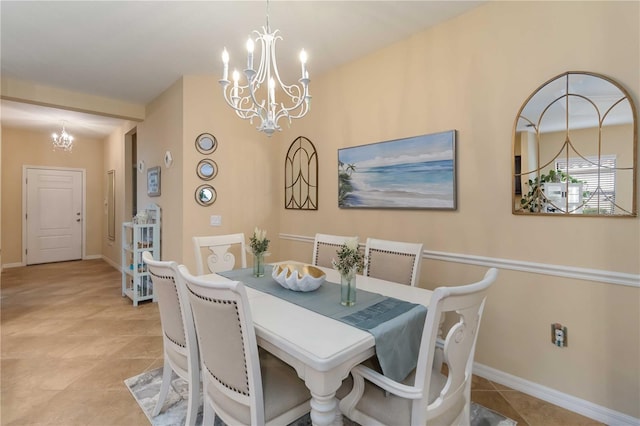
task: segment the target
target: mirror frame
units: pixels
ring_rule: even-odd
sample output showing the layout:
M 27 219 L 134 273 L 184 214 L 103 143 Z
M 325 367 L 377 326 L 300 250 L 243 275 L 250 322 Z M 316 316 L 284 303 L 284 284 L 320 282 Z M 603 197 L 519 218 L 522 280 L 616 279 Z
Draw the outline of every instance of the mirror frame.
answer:
M 202 133 L 196 138 L 195 143 L 196 149 L 202 154 L 207 155 L 213 153 L 217 148 L 218 143 L 216 137 L 209 133 Z M 212 147 L 208 148 L 202 144 L 205 139 L 212 140 Z
M 208 159 L 203 159 L 197 164 L 196 171 L 197 176 L 201 179 L 207 181 L 211 180 L 217 176 L 218 171 L 218 167 L 215 161 Z M 202 172 L 202 168 L 204 165 L 208 165 L 212 167 L 213 171 L 212 175 L 207 175 Z
M 209 206 L 213 204 L 216 200 L 217 198 L 217 194 L 215 188 L 209 184 L 204 184 L 197 187 L 194 194 L 196 202 L 200 205 L 203 206 Z M 204 201 L 200 198 L 199 194 L 203 191 L 206 189 L 210 190 L 212 194 L 212 198 L 208 201 Z
M 512 153 L 511 159 L 512 175 L 512 213 L 516 215 L 538 215 L 568 217 L 637 217 L 637 145 L 638 127 L 636 107 L 630 94 L 615 80 L 597 73 L 577 71 L 569 71 L 556 76 L 548 80 L 538 87 L 524 102 L 517 113 L 513 128 Z M 566 79 L 566 90 L 556 98 L 550 101 L 541 113 L 541 116 L 555 103 L 560 99 L 571 96 L 576 96 L 592 104 L 598 113 L 598 131 L 601 135 L 607 113 L 626 100 L 628 102 L 632 117 L 633 137 L 628 143 L 632 144 L 633 167 L 615 167 L 615 170 L 632 170 L 632 187 L 630 211 L 614 203 L 616 210 L 622 210 L 625 214 L 587 213 L 574 213 L 569 209 L 558 212 L 534 211 L 523 210 L 520 206 L 520 201 L 525 191 L 525 182 L 522 183 L 521 194 L 517 193 L 517 180 L 522 181 L 523 170 L 517 170 L 516 144 L 520 143 L 518 125 L 521 119 L 532 123 L 527 117 L 522 116 L 523 112 L 533 98 L 549 85 L 562 79 Z M 578 92 L 574 93 L 568 90 L 569 77 L 573 75 L 580 75 L 589 76 L 601 79 L 617 88 L 621 92 L 621 97 L 618 101 L 611 105 L 604 115 L 600 116 L 601 111 L 592 99 L 596 95 L 585 95 Z M 538 157 L 536 170 L 529 170 L 527 174 L 536 173 L 537 180 L 541 180 L 541 174 L 550 162 L 543 165 Z M 537 152 L 540 152 L 541 134 L 536 127 L 535 140 Z M 567 142 L 570 129 L 568 122 L 570 117 L 567 111 L 565 128 L 560 130 L 567 132 Z M 598 167 L 603 169 L 602 160 L 605 155 L 598 149 Z M 568 148 L 563 145 L 562 149 L 551 161 L 558 159 Z M 561 182 L 569 191 L 569 181 Z M 599 143 L 603 143 L 600 138 Z M 565 158 L 568 158 L 568 152 Z

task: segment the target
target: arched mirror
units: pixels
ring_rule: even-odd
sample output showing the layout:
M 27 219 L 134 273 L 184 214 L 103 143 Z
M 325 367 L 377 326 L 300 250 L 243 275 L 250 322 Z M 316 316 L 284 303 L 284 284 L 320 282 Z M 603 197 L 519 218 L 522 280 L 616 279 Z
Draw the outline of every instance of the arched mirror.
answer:
M 208 133 L 201 133 L 196 139 L 195 145 L 197 150 L 202 154 L 207 155 L 212 153 L 216 150 L 217 146 L 217 142 L 216 138 L 212 135 Z
M 213 160 L 207 159 L 203 159 L 198 163 L 196 171 L 198 176 L 199 177 L 204 180 L 210 180 L 214 178 L 218 173 L 218 169 L 217 165 Z
M 547 81 L 526 100 L 518 113 L 514 127 L 513 161 L 513 214 L 540 214 L 564 216 L 636 216 L 637 146 L 637 135 L 636 110 L 631 98 L 624 88 L 614 81 L 604 76 L 586 72 L 567 72 Z
M 203 206 L 207 206 L 211 205 L 215 202 L 217 195 L 215 190 L 210 184 L 205 184 L 198 187 L 195 192 L 195 198 L 198 204 Z

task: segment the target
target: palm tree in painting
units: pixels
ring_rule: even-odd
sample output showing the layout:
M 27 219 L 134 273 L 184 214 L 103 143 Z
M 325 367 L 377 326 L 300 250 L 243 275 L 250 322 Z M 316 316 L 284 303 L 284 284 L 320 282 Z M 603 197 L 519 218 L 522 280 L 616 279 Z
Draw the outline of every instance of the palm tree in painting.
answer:
M 356 171 L 356 166 L 353 164 L 348 164 L 345 169 L 345 164 L 341 161 L 339 161 L 338 180 L 338 203 L 339 207 L 344 207 L 347 196 L 353 191 L 353 187 L 351 183 L 351 174 Z
M 350 176 L 356 169 L 355 165 L 351 163 L 347 164 L 346 173 Z

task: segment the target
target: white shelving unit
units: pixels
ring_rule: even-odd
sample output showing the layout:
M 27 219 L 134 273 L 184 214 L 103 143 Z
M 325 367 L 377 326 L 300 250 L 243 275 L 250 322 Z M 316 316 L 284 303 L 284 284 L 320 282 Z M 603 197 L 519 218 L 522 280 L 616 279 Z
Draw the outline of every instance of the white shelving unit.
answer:
M 122 226 L 122 295 L 130 298 L 133 302 L 133 306 L 138 306 L 138 302 L 149 300 L 156 301 L 150 276 L 142 259 L 143 251 L 149 251 L 156 260 L 160 260 L 160 207 L 155 204 L 151 204 L 146 207 L 147 218 L 146 223 L 125 222 Z

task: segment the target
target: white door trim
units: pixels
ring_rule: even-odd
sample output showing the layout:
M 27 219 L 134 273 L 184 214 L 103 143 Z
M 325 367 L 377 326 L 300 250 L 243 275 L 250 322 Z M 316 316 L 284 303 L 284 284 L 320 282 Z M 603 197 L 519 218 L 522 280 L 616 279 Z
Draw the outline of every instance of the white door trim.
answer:
M 45 166 L 23 165 L 22 180 L 22 262 L 22 266 L 27 265 L 27 257 L 26 253 L 27 243 L 27 221 L 26 217 L 27 207 L 27 184 L 26 186 L 28 169 L 51 170 L 68 171 L 81 172 L 82 178 L 82 218 L 83 218 L 81 226 L 82 239 L 81 243 L 82 247 L 82 259 L 86 259 L 86 169 L 82 168 L 55 167 Z

